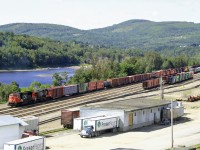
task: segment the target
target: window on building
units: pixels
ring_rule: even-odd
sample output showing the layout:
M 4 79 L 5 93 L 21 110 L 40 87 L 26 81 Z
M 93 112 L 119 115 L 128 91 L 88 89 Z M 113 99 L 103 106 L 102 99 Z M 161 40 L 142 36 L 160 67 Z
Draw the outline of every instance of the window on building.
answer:
M 143 116 L 145 113 L 145 111 L 143 111 Z
M 160 111 L 160 108 L 158 108 L 158 111 Z
M 136 117 L 136 113 L 135 111 L 135 115 Z
M 152 110 L 151 108 L 151 112 L 152 114 Z

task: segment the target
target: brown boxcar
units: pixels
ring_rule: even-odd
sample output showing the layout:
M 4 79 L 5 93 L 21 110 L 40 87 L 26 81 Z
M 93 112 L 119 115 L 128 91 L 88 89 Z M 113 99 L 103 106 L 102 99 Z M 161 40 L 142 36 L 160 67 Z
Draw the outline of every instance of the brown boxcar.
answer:
M 93 91 L 97 90 L 97 82 L 89 82 L 88 85 L 88 91 Z
M 118 80 L 118 85 L 120 86 L 125 84 L 125 77 L 119 77 Z
M 57 87 L 55 87 L 49 88 L 47 90 L 47 95 L 46 96 L 51 99 L 60 98 L 63 96 L 63 87 L 61 86 Z
M 129 77 L 127 75 L 125 78 L 125 85 L 130 84 L 129 79 Z
M 129 81 L 129 83 L 133 83 L 133 76 L 127 76 Z
M 62 124 L 64 128 L 73 128 L 73 119 L 76 118 L 80 117 L 80 111 L 78 110 L 61 110 L 61 126 Z
M 115 78 L 111 79 L 107 79 L 108 82 L 110 82 L 111 87 L 117 87 L 118 85 L 118 80 L 119 82 L 118 78 Z
M 152 79 L 144 81 L 143 83 L 143 87 L 144 89 L 148 89 L 156 87 L 160 86 L 159 85 L 159 83 L 160 79 L 158 78 L 154 79 Z
M 105 89 L 104 88 L 104 81 L 103 80 L 101 81 L 97 81 L 97 90 Z

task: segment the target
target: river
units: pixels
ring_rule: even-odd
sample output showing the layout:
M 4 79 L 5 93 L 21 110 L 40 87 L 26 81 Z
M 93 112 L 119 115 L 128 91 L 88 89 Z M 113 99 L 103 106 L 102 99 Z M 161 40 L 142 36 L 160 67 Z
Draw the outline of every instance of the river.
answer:
M 7 84 L 9 84 L 13 81 L 16 81 L 19 85 L 21 87 L 29 87 L 30 84 L 35 81 L 40 82 L 42 84 L 52 84 L 52 75 L 57 72 L 68 72 L 68 77 L 70 77 L 74 75 L 76 69 L 74 68 L 68 67 L 64 67 L 66 68 L 52 68 L 39 70 L 35 70 L 17 71 L 12 71 L 0 72 L 0 82 Z

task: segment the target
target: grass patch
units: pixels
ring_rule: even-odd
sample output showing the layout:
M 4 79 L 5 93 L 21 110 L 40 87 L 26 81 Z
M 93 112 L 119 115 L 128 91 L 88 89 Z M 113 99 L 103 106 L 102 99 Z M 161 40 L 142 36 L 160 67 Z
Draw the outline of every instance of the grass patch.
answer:
M 50 131 L 41 132 L 39 135 L 43 136 L 41 135 L 47 135 L 53 133 L 60 132 L 61 131 L 70 130 L 66 128 L 58 128 L 60 129 L 48 130 Z
M 1 102 L 0 100 L 0 104 L 6 104 L 8 102 L 3 100 Z
M 198 144 L 190 147 L 191 149 L 194 148 L 197 150 L 200 150 L 200 144 Z

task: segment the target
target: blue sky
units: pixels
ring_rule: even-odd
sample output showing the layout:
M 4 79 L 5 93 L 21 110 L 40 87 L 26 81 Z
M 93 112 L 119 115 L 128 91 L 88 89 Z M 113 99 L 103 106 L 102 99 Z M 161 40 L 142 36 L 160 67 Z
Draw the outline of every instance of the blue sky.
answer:
M 0 25 L 11 23 L 19 23 L 23 22 L 28 23 L 48 23 L 59 24 L 73 27 L 81 29 L 91 29 L 104 27 L 119 23 L 127 20 L 134 19 L 143 19 L 155 21 L 186 21 L 191 22 L 200 23 L 200 0 L 1 0 L 0 19 Z

